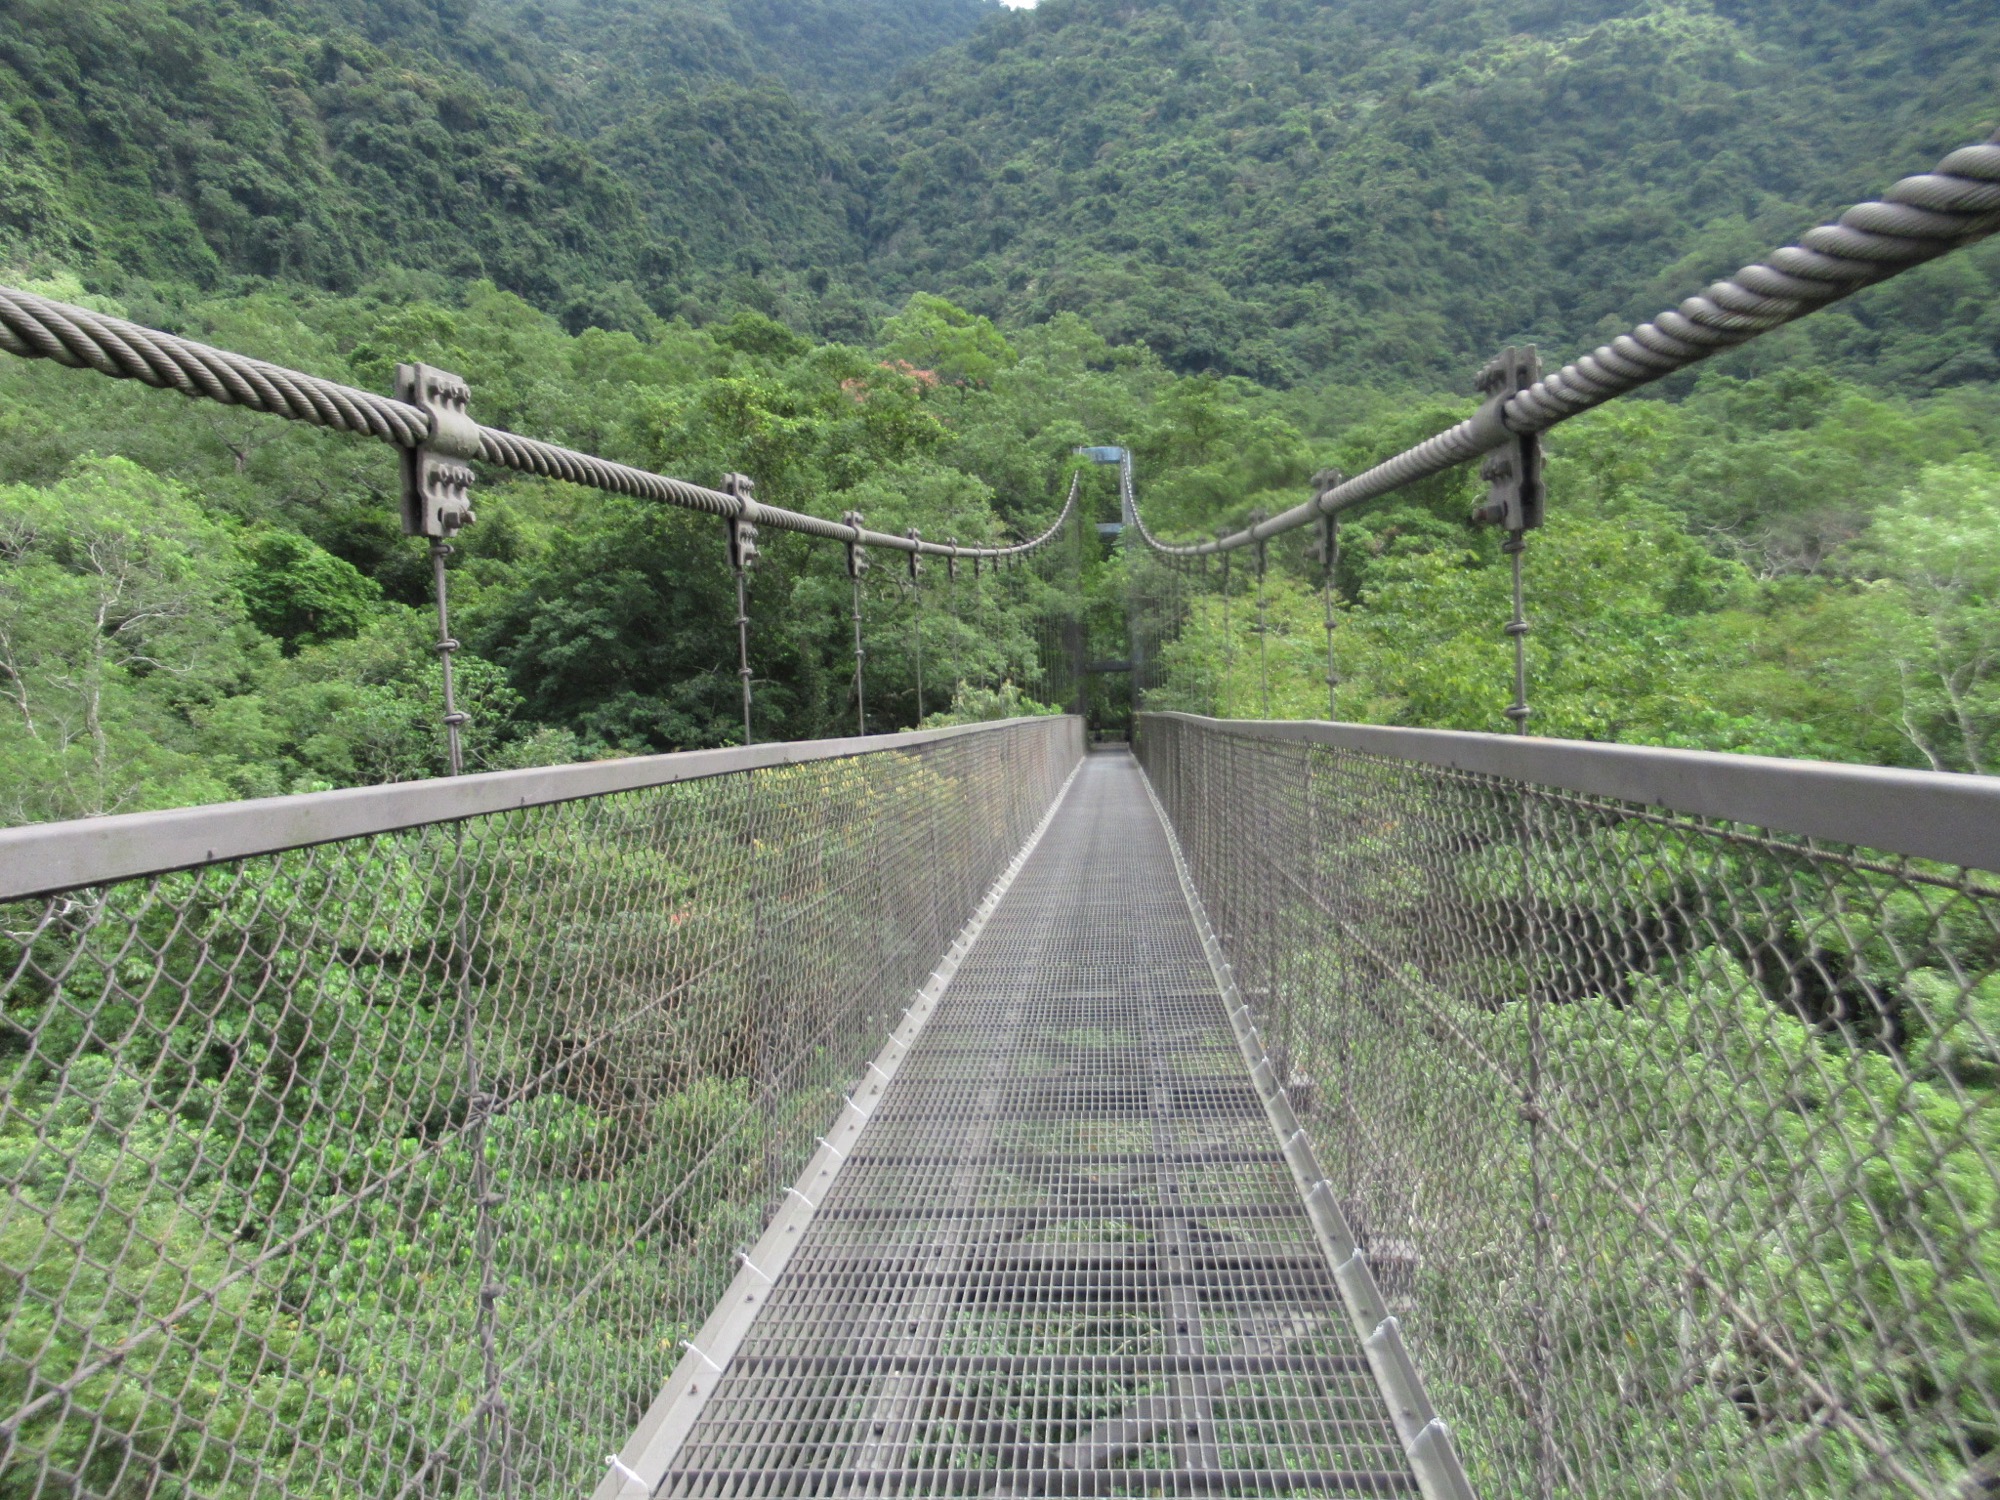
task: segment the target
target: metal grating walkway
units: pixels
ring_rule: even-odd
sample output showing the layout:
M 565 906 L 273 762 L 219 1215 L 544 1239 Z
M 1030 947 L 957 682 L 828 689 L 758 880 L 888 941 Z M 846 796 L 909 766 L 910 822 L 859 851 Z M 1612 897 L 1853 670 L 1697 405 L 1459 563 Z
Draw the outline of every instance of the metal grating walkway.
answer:
M 661 1495 L 1357 1495 L 1417 1489 L 1225 1013 L 1156 814 L 1129 756 L 1091 755 L 1052 824 L 985 927 L 845 1162 L 667 1472 Z

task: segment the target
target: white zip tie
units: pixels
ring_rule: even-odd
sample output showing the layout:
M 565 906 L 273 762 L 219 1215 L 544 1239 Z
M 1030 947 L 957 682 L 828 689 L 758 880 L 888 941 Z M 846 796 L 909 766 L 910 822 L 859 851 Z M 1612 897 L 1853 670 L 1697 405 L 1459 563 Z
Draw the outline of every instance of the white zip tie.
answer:
M 681 1340 L 681 1346 L 695 1354 L 712 1369 L 719 1373 L 724 1369 L 689 1340 Z
M 756 1266 L 746 1252 L 738 1251 L 738 1257 L 744 1266 L 764 1280 L 768 1285 L 774 1284 L 773 1278 Z
M 802 1193 L 794 1187 L 788 1186 L 786 1190 L 787 1194 L 796 1197 L 810 1209 L 816 1211 L 816 1205 Z
M 642 1489 L 650 1489 L 643 1477 L 622 1462 L 616 1454 L 605 1456 L 606 1465 Z
M 824 1136 L 816 1137 L 817 1143 L 836 1156 L 837 1160 L 844 1162 L 846 1158 L 844 1153 L 834 1146 Z

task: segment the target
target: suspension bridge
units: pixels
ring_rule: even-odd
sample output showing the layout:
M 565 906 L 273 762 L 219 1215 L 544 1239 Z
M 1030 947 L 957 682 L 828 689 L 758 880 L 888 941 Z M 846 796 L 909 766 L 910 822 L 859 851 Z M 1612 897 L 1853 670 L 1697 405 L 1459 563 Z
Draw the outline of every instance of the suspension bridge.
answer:
M 1990 779 L 1535 738 L 1525 657 L 1527 543 L 1545 510 L 1539 436 L 1564 419 L 2000 229 L 2000 140 L 1966 149 L 1551 376 L 1519 348 L 1486 367 L 1472 419 L 1353 478 L 1327 473 L 1298 507 L 1212 539 L 1180 542 L 1150 529 L 1122 447 L 1088 454 L 1119 469 L 1120 540 L 1184 568 L 1238 557 L 1261 576 L 1271 539 L 1309 528 L 1330 581 L 1343 514 L 1447 467 L 1479 460 L 1514 576 L 1512 736 L 1340 724 L 1330 608 L 1327 722 L 1229 721 L 1139 710 L 1127 743 L 1096 748 L 1077 713 L 868 736 L 865 580 L 872 554 L 953 571 L 1032 566 L 1083 521 L 1078 477 L 1049 528 L 1018 543 L 971 546 L 763 505 L 747 475 L 710 489 L 480 425 L 462 379 L 414 364 L 383 397 L 19 291 L 0 289 L 0 349 L 383 441 L 400 453 L 405 528 L 432 546 L 450 764 L 461 771 L 444 556 L 473 513 L 479 465 L 544 475 L 715 516 L 735 580 L 743 746 L 118 816 L 0 831 L 1 1290 L 0 1484 L 19 1495 L 1381 1495 L 1991 1495 L 2000 1489 L 2000 785 Z M 753 745 L 748 583 L 763 526 L 839 547 L 852 585 L 855 738 Z M 1136 671 L 1154 645 L 1135 633 L 1102 668 Z

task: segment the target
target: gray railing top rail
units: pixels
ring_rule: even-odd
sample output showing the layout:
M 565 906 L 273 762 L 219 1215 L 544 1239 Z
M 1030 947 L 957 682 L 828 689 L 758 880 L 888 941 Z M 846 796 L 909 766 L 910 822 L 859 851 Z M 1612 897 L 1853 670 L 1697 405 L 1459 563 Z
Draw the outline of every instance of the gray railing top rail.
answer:
M 1261 740 L 1319 744 L 1649 806 L 1690 816 L 1718 819 L 1968 868 L 2000 871 L 2000 778 L 1687 750 L 1452 731 L 1312 721 L 1223 720 L 1176 713 L 1138 716 L 1185 720 Z
M 493 772 L 23 826 L 0 831 L 0 902 L 416 827 L 732 774 L 900 750 L 1035 721 L 1017 718 L 890 734 L 730 747 Z
M 1727 349 L 1743 344 L 1906 270 L 2000 232 L 2000 134 L 1985 144 L 1968 145 L 1947 155 L 1932 172 L 1904 178 L 1889 189 L 1884 200 L 1855 205 L 1835 223 L 1809 230 L 1800 240 L 1695 295 L 1524 390 L 1500 390 L 1472 417 L 1277 515 L 1211 540 L 1177 544 L 1154 535 L 1134 505 L 1131 516 L 1149 547 L 1171 556 L 1194 557 L 1231 552 L 1353 508 L 1529 436 Z

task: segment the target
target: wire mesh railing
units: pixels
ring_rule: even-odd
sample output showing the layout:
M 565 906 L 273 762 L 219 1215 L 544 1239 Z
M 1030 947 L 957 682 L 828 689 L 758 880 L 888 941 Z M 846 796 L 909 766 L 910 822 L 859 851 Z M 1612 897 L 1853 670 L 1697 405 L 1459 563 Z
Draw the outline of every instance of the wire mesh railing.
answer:
M 1144 715 L 1138 745 L 1242 990 L 1482 1497 L 1988 1495 L 2000 1481 L 2000 884 L 2000 787 L 1989 779 L 1465 734 Z
M 9 1496 L 586 1494 L 645 1411 L 898 1013 L 1047 808 L 1083 749 L 1078 721 L 1054 716 L 877 739 L 696 753 L 22 829 L 0 834 L 0 1209 L 0 1470 Z

